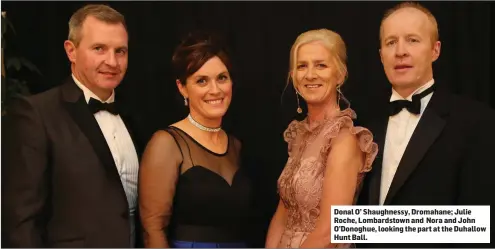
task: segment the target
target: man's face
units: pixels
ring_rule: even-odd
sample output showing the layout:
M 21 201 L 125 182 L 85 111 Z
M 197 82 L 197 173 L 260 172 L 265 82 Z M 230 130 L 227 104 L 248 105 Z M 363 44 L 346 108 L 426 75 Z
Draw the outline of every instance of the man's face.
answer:
M 432 42 L 433 26 L 426 14 L 414 8 L 404 8 L 396 11 L 383 21 L 381 33 L 381 45 L 380 54 L 385 73 L 388 79 L 395 89 L 408 89 L 410 93 L 427 82 L 433 77 L 432 64 L 438 57 L 440 52 L 440 41 Z
M 70 60 L 73 64 L 73 72 L 78 80 L 96 94 L 108 97 L 111 93 L 121 82 L 126 72 L 128 63 L 128 35 L 123 23 L 112 24 L 101 21 L 89 15 L 83 23 L 80 33 L 81 40 L 77 48 L 71 41 L 66 41 L 65 47 Z

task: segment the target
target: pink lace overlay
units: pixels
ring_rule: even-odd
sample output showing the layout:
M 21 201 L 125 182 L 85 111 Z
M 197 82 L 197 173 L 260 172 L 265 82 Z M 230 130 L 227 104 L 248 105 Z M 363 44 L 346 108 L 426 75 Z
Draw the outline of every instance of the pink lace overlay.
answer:
M 337 136 L 342 129 L 347 129 L 358 138 L 360 148 L 365 154 L 365 163 L 356 180 L 358 185 L 354 198 L 354 204 L 359 193 L 361 184 L 365 173 L 370 171 L 372 163 L 378 151 L 378 146 L 373 141 L 372 133 L 366 128 L 354 126 L 352 119 L 355 115 L 354 111 L 349 108 L 332 115 L 330 115 L 320 122 L 308 124 L 307 120 L 291 122 L 284 133 L 284 138 L 288 145 L 288 151 L 289 157 L 286 165 L 278 181 L 278 189 L 281 199 L 288 211 L 288 218 L 285 230 L 278 247 L 283 248 L 298 248 L 314 228 L 320 213 L 320 201 L 322 193 L 324 173 L 328 154 L 331 149 L 331 140 Z M 349 247 L 342 244 L 337 247 Z

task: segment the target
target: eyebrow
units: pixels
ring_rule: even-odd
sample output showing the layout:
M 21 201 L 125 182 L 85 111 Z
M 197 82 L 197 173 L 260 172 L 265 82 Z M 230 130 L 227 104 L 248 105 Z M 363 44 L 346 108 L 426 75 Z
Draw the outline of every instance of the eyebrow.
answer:
M 194 77 L 195 79 L 208 78 L 210 77 L 206 75 L 198 75 Z
M 314 60 L 310 62 L 316 63 L 320 63 L 325 62 L 327 61 L 323 59 L 317 59 L 319 60 Z M 300 60 L 296 63 L 305 63 L 308 61 L 302 60 Z
M 195 77 L 196 79 L 203 78 L 208 78 L 211 76 L 205 75 L 199 74 L 201 75 L 196 75 Z M 228 74 L 228 71 L 224 71 L 219 73 L 218 72 L 217 76 L 220 75 L 224 74 Z
M 90 46 L 92 47 L 108 47 L 108 46 L 102 43 L 95 43 Z
M 415 33 L 409 33 L 404 36 L 409 37 L 414 36 L 417 37 L 422 37 L 419 34 Z M 399 37 L 397 35 L 391 35 L 387 37 L 383 40 L 396 39 Z
M 384 41 L 392 39 L 397 39 L 397 36 L 395 35 L 392 35 L 388 36 L 383 39 Z
M 314 60 L 313 62 L 315 63 L 319 63 L 326 62 L 326 60 Z
M 90 47 L 103 47 L 108 48 L 109 46 L 105 44 L 101 43 L 95 43 Z M 128 50 L 128 46 L 119 46 L 121 47 L 117 47 L 116 50 L 118 50 L 123 49 L 127 51 Z
M 421 35 L 417 34 L 407 34 L 406 37 L 410 37 L 414 36 L 415 37 L 422 38 Z

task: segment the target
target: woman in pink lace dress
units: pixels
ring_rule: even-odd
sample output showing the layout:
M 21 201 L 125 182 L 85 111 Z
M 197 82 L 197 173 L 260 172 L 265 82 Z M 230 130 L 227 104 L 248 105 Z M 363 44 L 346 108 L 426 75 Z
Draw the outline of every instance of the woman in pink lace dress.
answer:
M 278 181 L 280 201 L 267 235 L 266 246 L 270 248 L 293 248 L 308 247 L 315 248 L 338 247 L 349 247 L 349 244 L 331 244 L 331 205 L 354 205 L 359 192 L 364 174 L 369 171 L 378 149 L 369 130 L 362 127 L 355 127 L 352 120 L 356 114 L 349 108 L 341 110 L 338 104 L 343 96 L 339 90 L 347 75 L 346 62 L 346 49 L 343 40 L 337 33 L 324 29 L 307 31 L 299 36 L 292 47 L 290 57 L 290 76 L 297 93 L 307 102 L 308 110 L 307 117 L 302 121 L 293 121 L 284 133 L 285 140 L 288 144 L 288 161 Z

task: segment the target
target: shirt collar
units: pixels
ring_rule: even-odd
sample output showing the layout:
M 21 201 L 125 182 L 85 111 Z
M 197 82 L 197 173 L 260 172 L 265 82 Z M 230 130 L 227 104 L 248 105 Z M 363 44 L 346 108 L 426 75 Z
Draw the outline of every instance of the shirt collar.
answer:
M 412 96 L 418 94 L 419 94 L 430 87 L 434 84 L 434 79 L 432 79 L 425 84 L 417 89 L 406 98 L 403 98 L 400 94 L 395 91 L 395 89 L 392 89 L 392 94 L 390 100 L 390 102 L 397 100 L 407 100 L 412 101 Z
M 101 102 L 106 103 L 113 103 L 115 100 L 115 92 L 113 89 L 111 96 L 105 101 L 102 100 L 95 94 L 84 85 L 72 74 L 72 77 L 77 86 L 83 91 L 85 97 L 86 103 L 88 103 L 91 97 Z

